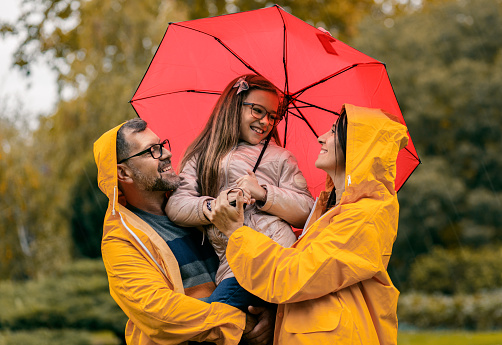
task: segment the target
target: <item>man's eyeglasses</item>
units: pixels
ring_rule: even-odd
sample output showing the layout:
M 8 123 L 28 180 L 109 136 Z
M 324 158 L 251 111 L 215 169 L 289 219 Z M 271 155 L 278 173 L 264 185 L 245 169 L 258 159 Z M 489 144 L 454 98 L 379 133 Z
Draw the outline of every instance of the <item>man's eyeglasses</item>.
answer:
M 164 146 L 167 142 L 168 148 L 169 146 L 169 151 L 171 151 L 170 143 L 168 139 L 165 139 L 164 141 L 158 144 L 155 144 L 144 150 L 138 153 L 124 159 L 118 162 L 118 164 L 122 163 L 134 157 L 142 155 L 149 152 L 153 159 L 158 159 L 162 157 L 163 153 Z
M 273 126 L 275 126 L 279 123 L 281 119 L 278 115 L 278 114 L 274 112 L 274 113 L 269 112 L 261 105 L 253 103 L 245 102 L 244 101 L 242 105 L 251 106 L 251 112 L 252 116 L 259 120 L 263 119 L 264 117 L 268 115 L 268 119 L 269 123 Z

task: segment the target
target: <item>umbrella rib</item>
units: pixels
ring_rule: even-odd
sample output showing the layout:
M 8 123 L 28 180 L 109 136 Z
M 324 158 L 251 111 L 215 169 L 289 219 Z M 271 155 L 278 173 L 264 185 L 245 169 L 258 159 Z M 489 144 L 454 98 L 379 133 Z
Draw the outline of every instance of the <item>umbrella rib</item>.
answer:
M 262 75 L 257 71 L 250 65 L 241 58 L 234 52 L 222 42 L 219 38 L 212 36 L 215 40 L 219 43 L 233 55 L 246 67 L 258 75 Z
M 177 91 L 167 92 L 163 93 L 149 96 L 141 98 L 135 99 L 128 102 L 132 104 L 137 101 L 163 96 L 173 94 L 182 93 L 186 92 L 187 93 L 199 93 L 204 94 L 221 95 L 221 92 L 212 91 L 192 90 L 181 90 Z
M 301 116 L 300 118 L 304 121 L 311 130 L 316 137 L 317 138 L 319 137 L 316 132 L 308 121 L 305 117 L 301 111 L 296 105 L 293 101 L 293 105 L 298 112 Z
M 289 95 L 289 83 L 288 79 L 287 62 L 287 48 L 286 50 L 287 42 L 287 37 L 286 26 L 284 18 L 279 8 L 280 7 L 276 5 L 276 7 L 278 11 L 282 21 L 283 25 L 283 63 L 285 78 L 285 88 L 284 86 L 285 91 L 285 95 Z
M 288 111 L 289 114 L 293 116 L 299 118 L 297 119 L 302 119 L 302 117 L 298 115 L 293 113 L 294 112 Z
M 233 55 L 246 67 L 258 75 L 262 75 L 257 71 L 234 52 L 227 46 L 217 37 L 208 33 L 202 31 L 197 29 L 178 24 L 174 24 L 176 25 L 187 29 L 192 30 L 211 37 L 217 41 L 219 43 Z
M 295 101 L 298 102 L 305 104 L 305 106 L 298 107 L 295 103 L 295 108 L 299 110 L 301 108 L 313 107 L 314 108 L 328 112 L 338 116 L 340 115 L 338 112 L 321 107 L 314 104 L 303 101 L 296 98 L 295 97 Z
M 371 65 L 373 64 L 378 65 L 382 65 L 382 63 L 380 62 L 368 62 L 366 63 L 357 63 L 347 67 L 332 74 L 308 86 L 307 86 L 300 90 L 295 93 L 295 95 L 299 95 L 311 88 L 315 86 L 325 82 L 335 77 L 352 69 L 358 66 L 363 65 Z
M 414 158 L 418 160 L 419 164 L 421 164 L 421 161 L 419 157 L 418 158 L 418 153 L 416 156 L 412 151 L 411 153 L 410 149 L 406 146 L 404 149 L 410 153 Z

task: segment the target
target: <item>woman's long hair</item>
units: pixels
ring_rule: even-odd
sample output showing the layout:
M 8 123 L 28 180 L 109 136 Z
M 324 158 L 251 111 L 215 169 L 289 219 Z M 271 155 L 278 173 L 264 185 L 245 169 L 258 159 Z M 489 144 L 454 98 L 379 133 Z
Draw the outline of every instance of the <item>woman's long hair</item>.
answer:
M 229 83 L 220 96 L 203 130 L 189 146 L 186 151 L 180 165 L 180 172 L 191 159 L 196 158 L 196 170 L 200 189 L 199 192 L 202 195 L 217 197 L 219 190 L 219 174 L 221 161 L 224 156 L 229 153 L 232 148 L 238 144 L 243 102 L 251 90 L 261 90 L 270 92 L 276 94 L 279 98 L 280 92 L 272 83 L 262 76 L 249 74 L 243 76 L 249 86 L 248 90 L 237 93 L 238 87 L 233 87 L 240 77 L 236 78 Z M 280 145 L 280 141 L 276 127 L 271 130 L 271 134 L 277 144 Z M 280 101 L 278 115 L 281 116 L 282 106 Z
M 337 120 L 335 124 L 336 130 L 336 138 L 343 154 L 344 161 L 346 161 L 347 134 L 347 115 L 344 107 L 343 107 L 340 115 Z M 332 190 L 330 193 L 324 212 L 335 206 L 337 198 L 335 186 Z M 336 150 L 337 145 L 335 145 Z

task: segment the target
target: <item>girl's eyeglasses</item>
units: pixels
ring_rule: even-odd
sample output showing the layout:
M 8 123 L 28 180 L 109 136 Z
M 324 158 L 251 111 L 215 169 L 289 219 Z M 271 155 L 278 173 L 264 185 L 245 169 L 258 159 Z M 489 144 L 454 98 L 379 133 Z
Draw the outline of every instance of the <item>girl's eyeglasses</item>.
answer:
M 261 105 L 253 103 L 245 102 L 244 101 L 242 105 L 251 106 L 251 112 L 252 116 L 259 120 L 263 119 L 264 117 L 268 115 L 268 119 L 269 123 L 273 126 L 275 126 L 280 122 L 281 118 L 275 112 L 273 113 L 269 112 Z

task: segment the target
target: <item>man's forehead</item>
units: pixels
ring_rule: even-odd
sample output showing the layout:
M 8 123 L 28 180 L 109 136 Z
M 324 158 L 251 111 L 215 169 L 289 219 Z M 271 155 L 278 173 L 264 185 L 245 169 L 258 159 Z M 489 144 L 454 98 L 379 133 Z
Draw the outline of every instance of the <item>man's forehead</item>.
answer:
M 143 131 L 139 132 L 127 131 L 126 138 L 128 142 L 132 147 L 136 147 L 141 148 L 150 146 L 154 144 L 159 143 L 160 139 L 155 133 L 148 128 Z

